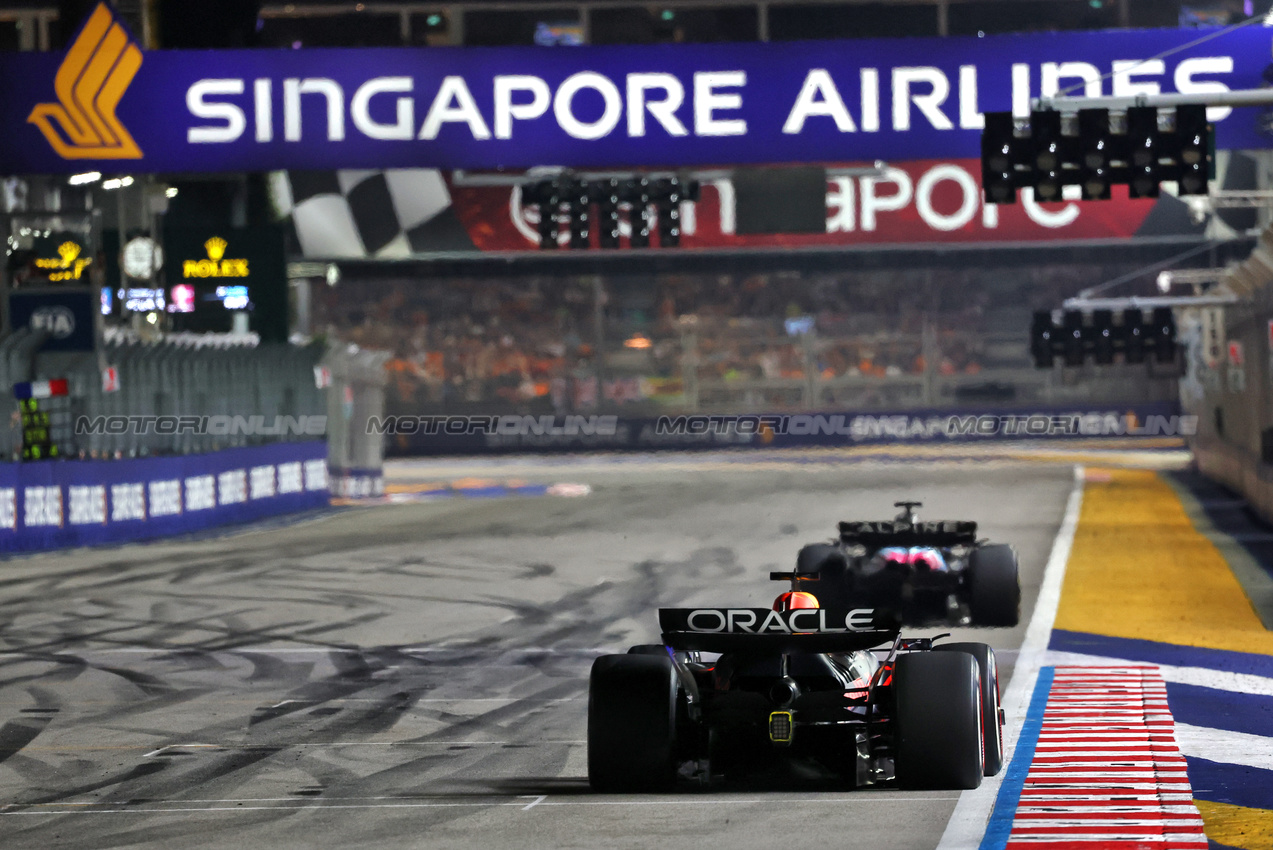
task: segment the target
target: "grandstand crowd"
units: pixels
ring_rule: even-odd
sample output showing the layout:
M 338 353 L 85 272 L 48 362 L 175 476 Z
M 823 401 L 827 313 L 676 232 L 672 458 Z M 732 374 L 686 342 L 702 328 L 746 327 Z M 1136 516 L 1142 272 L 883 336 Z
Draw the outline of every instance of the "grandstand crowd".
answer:
M 425 412 L 487 405 L 562 413 L 645 404 L 676 406 L 690 381 L 703 386 L 793 382 L 880 381 L 932 372 L 942 375 L 976 374 L 988 365 L 1029 367 L 1023 354 L 1016 363 L 996 363 L 985 351 L 987 333 L 1004 332 L 1025 338 L 1029 311 L 1121 270 L 1078 265 L 1004 271 L 919 269 L 829 273 L 668 274 L 638 277 L 540 276 L 430 280 L 381 279 L 351 281 L 323 291 L 316 306 L 317 327 L 334 338 L 392 352 L 389 408 L 400 412 Z

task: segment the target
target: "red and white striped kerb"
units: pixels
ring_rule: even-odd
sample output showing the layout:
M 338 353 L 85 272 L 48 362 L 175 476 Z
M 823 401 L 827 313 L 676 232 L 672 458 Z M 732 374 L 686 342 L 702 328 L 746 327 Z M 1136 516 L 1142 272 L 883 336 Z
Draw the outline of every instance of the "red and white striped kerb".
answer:
M 1193 803 L 1185 762 L 1176 745 L 1164 682 L 1156 667 L 1096 667 L 1058 666 L 1055 670 L 1036 749 L 1024 785 L 1007 844 L 1008 850 L 1208 850 L 1200 814 Z

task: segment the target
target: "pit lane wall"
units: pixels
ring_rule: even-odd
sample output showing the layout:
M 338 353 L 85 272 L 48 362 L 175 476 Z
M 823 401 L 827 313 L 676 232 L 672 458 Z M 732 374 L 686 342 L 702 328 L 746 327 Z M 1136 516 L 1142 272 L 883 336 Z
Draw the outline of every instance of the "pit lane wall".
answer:
M 0 464 L 0 554 L 166 537 L 328 505 L 327 441 L 318 440 L 228 449 L 204 454 L 114 460 L 58 461 Z
M 1222 484 L 1241 495 L 1265 520 L 1273 522 L 1273 466 L 1260 460 L 1259 456 L 1238 446 L 1216 439 L 1205 439 L 1194 442 L 1193 449 L 1196 463 L 1200 471 L 1209 478 Z
M 1269 347 L 1273 324 L 1273 302 L 1238 305 L 1228 308 L 1220 356 L 1208 359 L 1200 344 L 1191 346 L 1187 374 L 1181 385 L 1181 404 L 1198 418 L 1198 433 L 1189 441 L 1198 467 L 1203 474 L 1242 495 L 1264 519 L 1273 522 L 1273 412 L 1269 411 L 1273 395 L 1273 348 Z
M 1238 297 L 1237 302 L 1207 313 L 1196 309 L 1182 311 L 1181 338 L 1186 345 L 1185 374 L 1180 383 L 1181 407 L 1198 418 L 1198 433 L 1189 441 L 1200 472 L 1242 495 L 1264 519 L 1273 523 L 1273 224 L 1266 225 L 1249 259 L 1228 270 L 1220 286 Z M 1265 160 L 1264 167 L 1273 167 L 1273 161 Z
M 634 417 L 600 414 L 517 414 L 478 416 L 392 416 L 367 423 L 384 435 L 386 454 L 402 456 L 540 452 L 759 449 L 897 444 L 964 444 L 1000 440 L 1189 437 L 1199 428 L 1196 415 L 1182 413 L 1175 401 L 1138 404 L 986 409 L 941 409 L 888 412 L 833 411 L 739 415 L 671 415 L 659 417 Z

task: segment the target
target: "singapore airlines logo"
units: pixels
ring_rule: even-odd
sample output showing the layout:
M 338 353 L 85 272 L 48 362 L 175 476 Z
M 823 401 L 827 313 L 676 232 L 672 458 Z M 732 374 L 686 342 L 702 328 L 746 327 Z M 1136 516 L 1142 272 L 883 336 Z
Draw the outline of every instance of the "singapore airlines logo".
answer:
M 55 77 L 54 88 L 59 102 L 37 104 L 26 120 L 36 125 L 56 152 L 64 159 L 135 159 L 143 157 L 142 151 L 115 115 L 116 107 L 142 63 L 142 52 L 104 2 L 98 5 L 69 49 Z

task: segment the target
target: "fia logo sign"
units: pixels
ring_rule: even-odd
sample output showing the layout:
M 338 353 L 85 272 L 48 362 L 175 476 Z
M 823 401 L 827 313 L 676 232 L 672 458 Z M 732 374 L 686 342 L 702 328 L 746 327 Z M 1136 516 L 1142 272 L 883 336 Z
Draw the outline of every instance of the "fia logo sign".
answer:
M 54 305 L 38 308 L 32 313 L 29 324 L 33 331 L 47 331 L 53 339 L 66 339 L 75 332 L 76 322 L 73 312 L 66 307 Z

